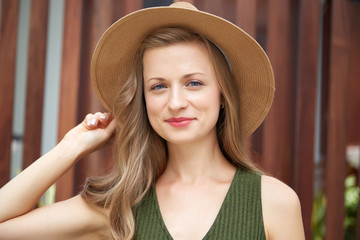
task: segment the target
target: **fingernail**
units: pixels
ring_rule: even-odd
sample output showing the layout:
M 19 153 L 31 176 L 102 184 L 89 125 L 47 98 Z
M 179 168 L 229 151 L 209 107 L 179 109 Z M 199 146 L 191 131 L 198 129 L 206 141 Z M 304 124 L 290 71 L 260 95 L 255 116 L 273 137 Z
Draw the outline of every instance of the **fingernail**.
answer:
M 102 115 L 101 114 L 100 119 L 106 120 L 107 119 L 106 115 Z
M 92 119 L 90 123 L 91 123 L 91 125 L 95 126 L 97 122 L 97 120 L 96 119 Z
M 88 118 L 87 123 L 87 125 L 90 126 L 91 122 Z

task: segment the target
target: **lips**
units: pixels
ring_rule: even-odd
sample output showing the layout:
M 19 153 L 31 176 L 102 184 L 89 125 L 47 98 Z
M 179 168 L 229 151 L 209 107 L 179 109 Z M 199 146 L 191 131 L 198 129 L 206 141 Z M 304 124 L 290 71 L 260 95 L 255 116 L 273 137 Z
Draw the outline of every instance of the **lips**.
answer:
M 192 118 L 178 117 L 180 118 L 170 118 L 165 120 L 166 122 L 175 127 L 184 127 L 190 124 L 194 119 Z

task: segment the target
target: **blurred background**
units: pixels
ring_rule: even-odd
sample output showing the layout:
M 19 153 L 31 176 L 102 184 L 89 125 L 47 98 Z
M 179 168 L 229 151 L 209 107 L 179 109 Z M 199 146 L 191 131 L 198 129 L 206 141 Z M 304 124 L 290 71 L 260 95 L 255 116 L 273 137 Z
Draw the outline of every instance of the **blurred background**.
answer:
M 252 158 L 269 174 L 278 178 L 292 187 L 298 194 L 301 202 L 304 225 L 307 239 L 360 239 L 359 203 L 360 85 L 360 0 L 190 0 L 198 9 L 218 15 L 238 25 L 256 39 L 268 54 L 273 66 L 276 84 L 275 99 L 271 110 L 263 125 L 247 140 Z M 174 1 L 168 0 L 0 0 L 0 157 L 0 187 L 39 157 L 54 147 L 67 131 L 80 122 L 88 112 L 104 111 L 91 87 L 89 67 L 93 50 L 102 33 L 115 21 L 126 14 L 145 7 L 168 5 Z M 86 177 L 105 173 L 111 166 L 111 148 L 94 153 L 80 161 L 47 192 L 39 203 L 39 206 L 68 198 L 79 192 Z

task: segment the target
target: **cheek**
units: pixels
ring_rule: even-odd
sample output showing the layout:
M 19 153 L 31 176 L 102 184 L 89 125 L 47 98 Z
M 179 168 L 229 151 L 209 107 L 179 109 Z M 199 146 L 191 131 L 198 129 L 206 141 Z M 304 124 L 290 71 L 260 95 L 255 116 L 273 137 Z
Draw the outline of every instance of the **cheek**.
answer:
M 152 114 L 153 110 L 153 106 L 154 106 L 151 101 L 153 99 L 149 98 L 145 93 L 145 102 L 147 114 L 149 118 L 150 121 Z
M 216 91 L 214 90 L 209 96 L 204 103 L 204 105 L 205 103 L 208 110 L 209 118 L 209 119 L 211 123 L 209 124 L 215 125 L 218 120 L 220 109 L 221 100 L 221 96 L 220 91 Z
M 154 129 L 154 124 L 156 120 L 156 119 L 161 111 L 161 105 L 157 99 L 153 97 L 149 96 L 148 97 L 145 93 L 145 101 L 148 118 L 151 125 Z
M 208 91 L 200 95 L 195 95 L 192 100 L 200 108 L 205 109 L 209 109 L 209 111 L 215 111 L 215 112 L 219 110 L 221 102 L 221 96 L 220 91 L 216 90 L 210 90 L 212 91 Z

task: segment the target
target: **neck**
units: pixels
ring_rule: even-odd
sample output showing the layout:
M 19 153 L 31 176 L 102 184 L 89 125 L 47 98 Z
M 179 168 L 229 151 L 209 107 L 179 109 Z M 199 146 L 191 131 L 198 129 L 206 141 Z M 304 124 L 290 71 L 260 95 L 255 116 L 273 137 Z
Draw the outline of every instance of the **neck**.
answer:
M 233 171 L 234 167 L 233 165 L 229 163 L 223 155 L 221 151 L 216 137 L 214 138 L 208 138 L 205 140 L 200 142 L 183 144 L 174 144 L 168 143 L 168 153 L 169 153 L 167 166 L 165 172 L 167 174 L 178 179 L 182 179 L 185 181 L 194 181 L 197 179 L 205 177 L 213 177 L 223 170 Z

